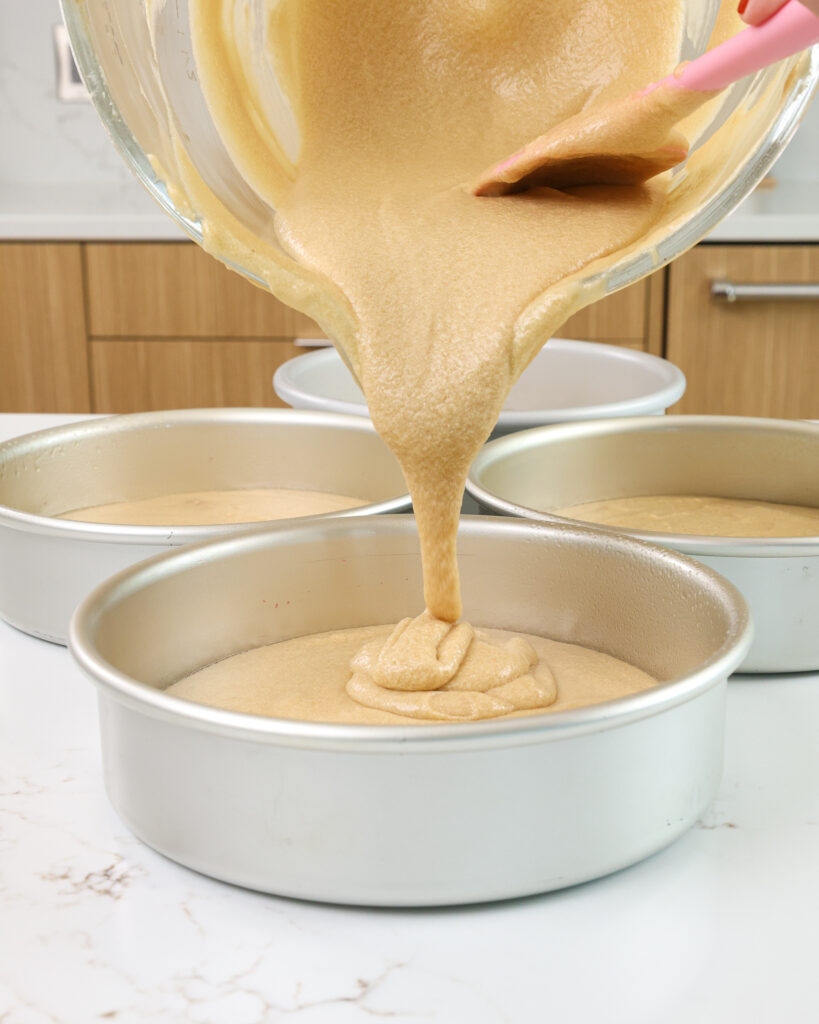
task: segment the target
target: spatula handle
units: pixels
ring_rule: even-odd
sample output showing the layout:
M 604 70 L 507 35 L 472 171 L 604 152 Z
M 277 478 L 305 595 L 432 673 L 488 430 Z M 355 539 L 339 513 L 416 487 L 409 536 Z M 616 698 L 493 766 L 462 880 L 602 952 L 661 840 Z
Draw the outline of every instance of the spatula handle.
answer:
M 819 17 L 797 0 L 790 0 L 761 25 L 748 27 L 685 66 L 682 71 L 666 78 L 661 84 L 673 85 L 695 91 L 720 90 L 745 77 L 819 42 Z

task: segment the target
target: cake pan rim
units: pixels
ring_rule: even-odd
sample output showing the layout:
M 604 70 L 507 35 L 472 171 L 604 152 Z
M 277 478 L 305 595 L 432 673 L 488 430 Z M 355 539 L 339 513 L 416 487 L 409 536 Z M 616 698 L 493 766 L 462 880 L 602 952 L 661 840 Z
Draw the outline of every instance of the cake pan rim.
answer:
M 308 410 L 245 407 L 216 407 L 128 413 L 92 418 L 28 433 L 0 443 L 0 467 L 8 460 L 43 451 L 78 440 L 150 428 L 157 429 L 179 424 L 188 426 L 237 423 L 265 425 L 294 423 L 378 435 L 370 420 L 338 413 Z M 0 502 L 0 526 L 36 534 L 102 543 L 182 545 L 199 542 L 216 534 L 229 536 L 256 524 L 238 523 L 234 524 L 141 526 L 84 522 L 31 513 Z M 347 518 L 403 512 L 412 506 L 408 491 L 400 495 L 353 508 L 280 521 L 317 520 L 329 517 Z
M 470 468 L 466 487 L 469 494 L 480 504 L 496 514 L 554 525 L 582 525 L 583 521 L 521 505 L 485 488 L 479 477 L 495 463 L 513 453 L 521 453 L 540 447 L 542 437 L 547 436 L 555 442 L 612 434 L 640 432 L 671 433 L 681 429 L 691 430 L 720 428 L 750 430 L 755 428 L 775 432 L 814 436 L 819 448 L 819 424 L 811 421 L 756 417 L 681 414 L 662 417 L 625 417 L 537 427 L 490 441 L 481 450 Z M 674 549 L 690 556 L 803 558 L 819 556 L 819 535 L 792 538 L 738 537 L 669 533 L 598 524 L 594 524 L 596 528 L 610 535 L 620 535 L 655 545 L 673 545 Z
M 533 418 L 546 415 L 555 418 L 553 422 L 574 422 L 631 415 L 652 415 L 651 409 L 663 412 L 681 398 L 685 392 L 687 383 L 685 375 L 677 365 L 656 354 L 627 348 L 597 340 L 584 340 L 557 337 L 549 339 L 550 351 L 589 352 L 605 352 L 605 358 L 639 366 L 656 368 L 668 376 L 662 387 L 643 395 L 603 402 L 555 407 L 546 409 L 502 409 L 495 427 L 507 431 L 527 430 Z M 294 408 L 319 411 L 331 404 L 335 412 L 367 418 L 367 403 L 331 396 L 321 395 L 307 389 L 285 362 L 276 371 L 273 378 L 274 390 L 283 401 L 298 400 Z M 324 348 L 295 357 L 303 361 L 301 368 L 308 363 L 321 364 L 334 358 L 334 350 Z
M 348 523 L 335 520 L 256 527 L 231 538 L 219 538 L 158 554 L 109 578 L 88 594 L 72 615 L 68 645 L 73 657 L 101 694 L 144 714 L 182 726 L 265 744 L 374 752 L 417 752 L 516 745 L 558 740 L 623 725 L 659 714 L 689 701 L 724 680 L 740 665 L 752 643 L 753 629 L 749 608 L 738 589 L 716 572 L 679 553 L 621 535 L 606 538 L 607 544 L 645 554 L 670 566 L 706 579 L 719 593 L 732 618 L 731 630 L 717 651 L 693 671 L 642 692 L 584 708 L 537 715 L 448 724 L 410 725 L 356 725 L 273 718 L 215 708 L 172 697 L 118 670 L 96 652 L 92 637 L 96 622 L 116 601 L 157 581 L 185 571 L 186 565 L 201 564 L 204 555 L 230 557 L 230 551 L 258 545 L 266 539 L 286 547 L 294 533 L 358 530 L 381 532 L 395 527 L 402 535 L 414 528 L 414 517 L 402 515 Z M 539 523 L 501 517 L 463 516 L 460 522 L 484 527 L 491 517 L 493 530 L 536 535 L 546 532 L 563 539 L 599 537 L 601 532 L 590 527 Z

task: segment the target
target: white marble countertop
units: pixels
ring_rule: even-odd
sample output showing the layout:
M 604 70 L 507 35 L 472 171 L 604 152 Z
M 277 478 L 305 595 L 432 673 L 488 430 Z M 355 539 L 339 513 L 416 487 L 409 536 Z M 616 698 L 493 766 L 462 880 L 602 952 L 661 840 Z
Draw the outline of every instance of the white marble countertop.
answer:
M 495 905 L 431 911 L 378 911 L 305 904 L 235 889 L 176 866 L 133 838 L 108 804 L 102 787 L 94 692 L 65 649 L 35 640 L 0 622 L 0 1023 L 5 1024 L 267 1024 L 295 1020 L 318 1024 L 348 1024 L 379 1019 L 474 1024 L 553 1022 L 624 1024 L 812 1024 L 819 1019 L 819 987 L 815 982 L 819 917 L 819 674 L 735 679 L 729 685 L 726 770 L 718 800 L 694 829 L 669 848 L 632 869 L 563 892 Z M 0 439 L 78 417 L 0 415 Z
M 0 184 L 0 240 L 117 240 L 180 241 L 188 237 L 135 180 L 111 184 L 29 185 Z M 756 191 L 710 233 L 706 240 L 712 242 L 804 243 L 819 242 L 819 185 L 803 181 L 782 181 L 773 188 Z

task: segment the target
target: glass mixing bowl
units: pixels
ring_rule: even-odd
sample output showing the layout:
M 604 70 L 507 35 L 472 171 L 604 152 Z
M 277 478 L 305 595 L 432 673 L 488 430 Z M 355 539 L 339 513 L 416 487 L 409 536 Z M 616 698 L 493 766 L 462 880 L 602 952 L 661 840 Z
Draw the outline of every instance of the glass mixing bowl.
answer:
M 245 183 L 222 144 L 200 90 L 190 39 L 187 0 L 60 0 L 77 63 L 98 112 L 117 147 L 150 193 L 198 244 L 203 242 L 202 225 L 156 174 L 155 168 L 174 165 L 168 120 L 171 116 L 196 171 L 222 202 L 254 235 L 276 245 L 273 209 Z M 591 267 L 584 283 L 591 287 L 590 298 L 626 286 L 684 252 L 723 219 L 763 178 L 789 141 L 819 82 L 819 46 L 752 76 L 727 90 L 709 110 L 692 141 L 691 159 L 706 170 L 704 187 L 698 192 L 695 206 L 636 250 L 631 249 L 601 273 Z M 276 80 L 275 69 L 265 62 L 263 39 L 257 39 L 257 59 L 265 79 L 264 112 L 288 158 L 296 162 L 299 145 L 298 126 Z M 689 60 L 705 51 L 721 9 L 736 6 L 719 0 L 685 0 L 680 60 Z M 687 175 L 681 168 L 672 173 L 671 190 L 686 187 Z M 264 283 L 247 267 L 232 264 L 233 268 L 264 287 Z M 252 11 L 259 11 L 264 0 L 236 0 Z M 150 29 L 145 7 L 152 11 Z

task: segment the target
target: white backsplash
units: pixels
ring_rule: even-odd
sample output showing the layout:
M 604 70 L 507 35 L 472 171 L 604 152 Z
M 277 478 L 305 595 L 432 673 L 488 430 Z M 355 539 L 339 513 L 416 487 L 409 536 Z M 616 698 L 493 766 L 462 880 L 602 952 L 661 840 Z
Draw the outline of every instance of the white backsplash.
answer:
M 777 179 L 783 181 L 799 181 L 816 182 L 819 191 L 819 100 L 815 96 L 796 134 L 772 172 Z M 814 207 L 819 207 L 819 194 Z
M 5 184 L 133 184 L 134 190 L 141 190 L 110 141 L 90 103 L 62 102 L 57 99 L 53 26 L 61 22 L 58 0 L 0 0 L 0 173 L 0 188 Z

